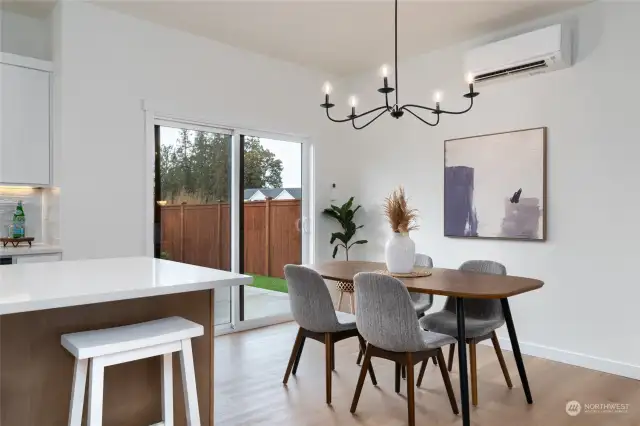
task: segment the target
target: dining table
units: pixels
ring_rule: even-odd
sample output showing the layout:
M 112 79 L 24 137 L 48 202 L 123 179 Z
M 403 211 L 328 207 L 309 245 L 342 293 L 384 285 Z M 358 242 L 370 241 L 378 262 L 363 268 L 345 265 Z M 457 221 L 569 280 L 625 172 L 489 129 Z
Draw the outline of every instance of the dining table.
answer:
M 410 292 L 447 296 L 455 299 L 457 323 L 458 352 L 459 366 L 467 366 L 466 344 L 465 327 L 465 299 L 499 299 L 501 304 L 515 360 L 527 403 L 532 405 L 533 401 L 508 299 L 514 296 L 540 289 L 545 284 L 537 279 L 506 275 L 499 275 L 462 271 L 457 269 L 431 268 L 427 276 L 398 278 Z M 386 273 L 386 263 L 366 261 L 331 261 L 307 266 L 319 273 L 325 279 L 353 283 L 355 275 L 362 272 L 377 272 Z M 467 368 L 460 368 L 459 376 L 463 426 L 470 426 L 470 412 Z

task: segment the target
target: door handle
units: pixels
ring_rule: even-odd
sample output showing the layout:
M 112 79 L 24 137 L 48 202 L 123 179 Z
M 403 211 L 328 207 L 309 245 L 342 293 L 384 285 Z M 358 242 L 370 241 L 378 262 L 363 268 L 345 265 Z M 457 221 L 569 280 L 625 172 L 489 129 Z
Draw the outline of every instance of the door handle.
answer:
M 302 231 L 301 230 L 301 218 L 299 218 L 295 220 L 295 227 L 298 232 Z

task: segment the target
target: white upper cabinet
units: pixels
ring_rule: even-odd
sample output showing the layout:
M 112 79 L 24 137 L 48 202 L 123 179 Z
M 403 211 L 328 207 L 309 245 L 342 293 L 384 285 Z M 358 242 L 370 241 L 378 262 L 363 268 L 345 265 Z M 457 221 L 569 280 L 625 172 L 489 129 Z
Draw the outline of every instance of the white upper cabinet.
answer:
M 32 67 L 30 62 L 14 55 L 3 54 L 0 69 L 0 184 L 50 185 L 50 72 Z M 36 65 L 43 62 L 36 60 Z

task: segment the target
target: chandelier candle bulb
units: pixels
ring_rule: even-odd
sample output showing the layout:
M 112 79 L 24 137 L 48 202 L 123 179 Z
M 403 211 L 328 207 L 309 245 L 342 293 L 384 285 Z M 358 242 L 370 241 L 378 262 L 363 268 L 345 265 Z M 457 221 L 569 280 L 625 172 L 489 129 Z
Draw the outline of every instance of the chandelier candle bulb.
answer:
M 380 73 L 382 77 L 386 79 L 389 75 L 389 69 L 387 65 L 385 64 L 381 66 Z
M 332 90 L 332 86 L 329 82 L 325 82 L 323 86 L 323 91 L 327 96 L 331 94 Z

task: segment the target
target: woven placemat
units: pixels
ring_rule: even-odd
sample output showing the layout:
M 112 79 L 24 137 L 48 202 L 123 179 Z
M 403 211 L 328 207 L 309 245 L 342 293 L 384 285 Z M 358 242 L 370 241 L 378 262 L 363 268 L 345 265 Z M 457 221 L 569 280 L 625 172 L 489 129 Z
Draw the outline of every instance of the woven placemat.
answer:
M 374 271 L 374 272 L 395 277 L 396 278 L 413 278 L 426 277 L 431 275 L 432 273 L 431 269 L 427 268 L 415 268 L 412 272 L 406 273 L 392 273 L 387 270 L 378 270 Z

